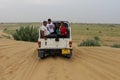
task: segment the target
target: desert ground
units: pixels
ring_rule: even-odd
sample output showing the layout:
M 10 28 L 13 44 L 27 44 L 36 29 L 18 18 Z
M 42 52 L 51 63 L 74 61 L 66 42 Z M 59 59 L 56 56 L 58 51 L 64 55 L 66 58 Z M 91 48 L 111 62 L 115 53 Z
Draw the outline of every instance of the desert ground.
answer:
M 9 39 L 4 36 L 1 37 L 0 40 L 0 80 L 120 80 L 120 48 L 112 48 L 108 46 L 94 47 L 79 47 L 77 46 L 79 41 L 78 41 L 77 37 L 74 37 L 78 35 L 74 35 L 73 40 L 73 55 L 71 59 L 69 59 L 62 57 L 57 56 L 55 57 L 48 57 L 42 60 L 40 59 L 39 58 L 37 54 L 37 43 L 20 41 L 16 41 L 11 38 Z M 119 42 L 119 37 L 117 37 L 117 40 L 115 35 L 115 39 L 113 35 L 113 41 L 116 40 L 118 44 Z M 0 33 L 1 35 L 8 35 L 2 31 Z M 82 37 L 79 38 L 81 39 L 86 38 L 86 36 Z M 103 44 L 104 42 L 106 40 L 103 40 Z M 109 37 L 106 38 L 109 39 Z

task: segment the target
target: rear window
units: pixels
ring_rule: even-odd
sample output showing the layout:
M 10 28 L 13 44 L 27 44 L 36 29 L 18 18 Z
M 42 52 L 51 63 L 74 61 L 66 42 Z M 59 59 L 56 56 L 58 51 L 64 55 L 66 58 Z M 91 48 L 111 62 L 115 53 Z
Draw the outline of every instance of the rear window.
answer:
M 48 38 L 59 38 L 57 37 L 62 38 L 70 38 L 70 35 L 69 24 L 64 22 L 62 26 L 61 27 L 61 22 L 53 22 L 54 26 L 55 26 L 54 29 L 54 33 L 51 34 L 46 36 Z M 63 26 L 64 26 L 64 27 L 63 28 Z M 42 38 L 42 37 L 41 36 L 41 38 Z

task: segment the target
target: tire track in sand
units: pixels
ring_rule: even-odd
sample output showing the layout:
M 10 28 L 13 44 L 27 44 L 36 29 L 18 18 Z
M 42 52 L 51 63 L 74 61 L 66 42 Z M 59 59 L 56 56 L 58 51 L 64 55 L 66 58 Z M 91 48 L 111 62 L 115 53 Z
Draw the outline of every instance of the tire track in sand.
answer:
M 120 73 L 119 69 L 120 65 L 120 53 L 119 55 L 120 51 L 119 49 L 108 48 L 102 47 L 98 48 L 92 47 L 82 47 L 78 48 L 75 43 L 73 47 L 73 56 L 71 59 L 67 59 L 62 57 L 58 57 L 52 58 L 54 57 L 49 57 L 43 60 L 39 59 L 37 53 L 37 43 L 24 42 L 20 41 L 8 40 L 7 39 L 1 40 L 0 38 L 0 80 L 120 80 Z
M 75 54 L 75 57 L 78 59 L 77 61 L 76 59 L 77 63 L 79 59 L 79 61 L 82 61 L 85 66 L 83 67 L 87 67 L 87 66 L 89 67 L 85 69 L 91 70 L 90 69 L 90 66 L 92 71 L 91 72 L 97 71 L 99 71 L 94 73 L 96 73 L 95 75 L 97 76 L 97 73 L 99 73 L 99 74 L 102 73 L 100 78 L 99 78 L 100 80 L 102 76 L 103 78 L 103 76 L 107 78 L 105 79 L 114 80 L 112 79 L 117 80 L 119 80 L 120 79 L 119 75 L 120 76 L 119 72 L 120 74 L 120 71 L 118 70 L 120 66 L 120 64 L 117 62 L 116 62 L 112 60 L 116 58 L 113 57 L 114 58 L 110 60 L 109 57 L 112 57 L 110 56 L 108 54 L 108 57 L 104 56 L 107 58 L 104 58 L 98 55 L 101 54 L 101 53 L 98 48 L 96 51 L 94 47 L 93 49 L 91 48 L 90 48 L 86 50 L 86 48 L 76 48 L 75 51 L 75 53 L 78 53 L 79 51 L 79 54 Z M 104 55 L 106 52 L 107 51 L 102 51 L 102 53 L 103 57 Z M 111 47 L 110 50 L 112 49 Z

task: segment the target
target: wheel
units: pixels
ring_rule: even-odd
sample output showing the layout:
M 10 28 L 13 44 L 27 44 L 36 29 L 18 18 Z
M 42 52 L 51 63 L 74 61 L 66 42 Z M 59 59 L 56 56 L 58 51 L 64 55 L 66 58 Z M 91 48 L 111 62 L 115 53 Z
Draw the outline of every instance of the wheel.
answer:
M 38 51 L 38 56 L 42 59 L 46 58 L 45 57 L 45 55 L 43 51 Z
M 72 51 L 71 53 L 66 55 L 66 56 L 69 60 L 72 56 Z

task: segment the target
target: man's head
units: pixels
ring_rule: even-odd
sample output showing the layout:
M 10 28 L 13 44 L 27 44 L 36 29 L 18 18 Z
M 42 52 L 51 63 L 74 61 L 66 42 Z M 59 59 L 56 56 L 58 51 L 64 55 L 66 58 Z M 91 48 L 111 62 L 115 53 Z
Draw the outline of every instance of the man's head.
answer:
M 47 21 L 43 21 L 43 25 L 46 26 L 47 25 Z
M 61 26 L 64 26 L 64 22 L 61 22 Z
M 48 19 L 48 23 L 50 24 L 51 23 L 51 19 Z

